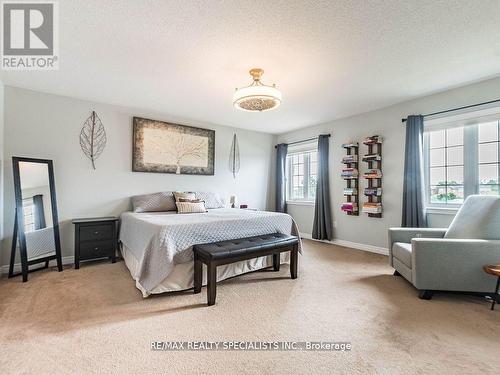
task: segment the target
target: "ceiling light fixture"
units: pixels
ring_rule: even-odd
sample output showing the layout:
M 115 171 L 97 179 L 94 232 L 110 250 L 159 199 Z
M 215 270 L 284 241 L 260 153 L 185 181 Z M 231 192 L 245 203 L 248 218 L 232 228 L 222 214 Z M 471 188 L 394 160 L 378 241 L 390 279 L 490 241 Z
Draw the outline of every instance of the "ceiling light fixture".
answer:
M 265 85 L 260 81 L 261 77 L 264 72 L 261 68 L 255 68 L 248 71 L 253 78 L 253 83 L 249 86 L 237 89 L 233 96 L 233 104 L 235 108 L 245 111 L 256 112 L 261 112 L 277 108 L 281 104 L 282 96 L 280 91 L 276 88 L 274 84 L 271 86 Z

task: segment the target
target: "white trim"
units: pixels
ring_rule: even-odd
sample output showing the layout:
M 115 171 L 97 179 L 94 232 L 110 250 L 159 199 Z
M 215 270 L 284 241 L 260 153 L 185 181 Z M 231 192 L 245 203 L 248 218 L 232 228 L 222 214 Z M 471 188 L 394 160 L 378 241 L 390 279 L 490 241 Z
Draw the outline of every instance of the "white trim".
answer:
M 435 214 L 452 215 L 456 215 L 459 209 L 459 207 L 456 208 L 452 207 L 427 207 L 426 209 L 426 213 L 429 214 Z
M 63 265 L 74 264 L 74 256 L 67 256 L 62 258 L 62 261 Z M 9 266 L 8 264 L 0 267 L 0 274 L 8 274 L 9 270 Z M 17 262 L 14 266 L 14 272 L 16 273 L 21 271 L 21 264 Z M 57 261 L 53 260 L 49 262 L 49 267 L 54 266 L 55 266 Z M 39 263 L 42 264 L 43 262 Z
M 434 130 L 443 129 L 449 127 L 474 125 L 482 122 L 497 121 L 500 117 L 500 105 L 497 103 L 490 103 L 490 104 L 470 109 L 471 108 L 455 111 L 452 114 L 448 113 L 437 115 L 427 117 L 424 121 L 424 127 Z
M 287 204 L 292 205 L 301 205 L 310 206 L 314 206 L 315 202 L 315 201 L 296 200 L 295 200 L 289 200 L 291 201 L 286 201 Z
M 287 156 L 297 154 L 310 152 L 317 151 L 318 140 L 314 139 L 306 142 L 302 142 L 294 144 L 290 144 L 287 149 Z
M 313 239 L 311 234 L 307 233 L 299 233 L 300 237 L 305 239 L 309 239 L 315 241 L 346 247 L 369 252 L 374 253 L 380 254 L 388 256 L 389 254 L 388 249 L 386 248 L 370 245 L 352 242 L 351 241 L 341 240 L 335 239 L 331 241 L 323 240 L 319 240 Z

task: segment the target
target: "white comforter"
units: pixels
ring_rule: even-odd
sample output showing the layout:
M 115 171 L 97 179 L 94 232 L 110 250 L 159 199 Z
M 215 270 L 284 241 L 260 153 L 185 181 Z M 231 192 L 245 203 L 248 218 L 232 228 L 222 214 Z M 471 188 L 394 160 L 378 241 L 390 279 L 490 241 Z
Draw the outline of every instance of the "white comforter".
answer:
M 121 215 L 120 241 L 132 250 L 140 265 L 139 277 L 138 281 L 145 290 L 149 292 L 161 283 L 169 274 L 175 265 L 191 261 L 193 257 L 192 250 L 193 245 L 279 232 L 298 236 L 299 232 L 295 223 L 290 215 L 281 213 L 224 208 L 211 210 L 207 213 L 179 214 L 172 212 L 148 213 L 138 213 L 126 212 Z

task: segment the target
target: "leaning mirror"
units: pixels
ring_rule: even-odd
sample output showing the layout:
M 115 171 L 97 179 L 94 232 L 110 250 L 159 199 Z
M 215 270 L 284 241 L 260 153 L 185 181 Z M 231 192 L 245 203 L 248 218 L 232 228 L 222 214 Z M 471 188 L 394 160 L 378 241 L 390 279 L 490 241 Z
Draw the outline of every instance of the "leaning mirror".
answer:
M 51 160 L 16 157 L 13 157 L 13 165 L 15 200 L 16 208 L 14 229 L 9 272 L 10 277 L 22 274 L 23 281 L 27 281 L 29 272 L 48 268 L 50 260 L 56 260 L 59 271 L 62 271 L 62 265 L 59 230 L 54 177 L 53 164 Z M 21 273 L 14 273 L 15 258 L 18 251 L 20 255 Z M 33 269 L 29 266 L 44 264 L 42 267 L 38 266 Z

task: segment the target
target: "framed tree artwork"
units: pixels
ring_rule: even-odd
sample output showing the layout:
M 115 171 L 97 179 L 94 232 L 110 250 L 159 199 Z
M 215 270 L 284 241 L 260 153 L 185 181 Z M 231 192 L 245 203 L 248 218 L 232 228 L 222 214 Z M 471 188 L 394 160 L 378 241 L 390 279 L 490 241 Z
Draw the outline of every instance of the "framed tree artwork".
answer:
M 215 131 L 213 130 L 193 127 L 136 117 L 133 117 L 133 162 L 132 171 L 137 172 L 147 172 L 204 175 L 214 175 Z

